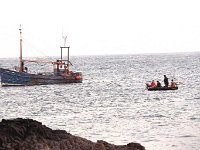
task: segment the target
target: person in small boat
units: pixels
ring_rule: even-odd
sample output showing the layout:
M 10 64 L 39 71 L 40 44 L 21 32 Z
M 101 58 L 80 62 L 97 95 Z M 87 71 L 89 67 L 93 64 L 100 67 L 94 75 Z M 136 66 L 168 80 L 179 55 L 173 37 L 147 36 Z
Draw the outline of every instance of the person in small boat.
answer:
M 154 80 L 152 80 L 151 85 L 151 87 L 156 87 L 157 86 Z
M 164 75 L 164 81 L 165 87 L 168 87 L 169 86 L 168 77 L 167 79 L 166 75 Z
M 177 86 L 175 82 L 174 82 L 172 78 L 171 83 L 170 87 L 171 86 L 172 87 L 176 87 Z
M 158 80 L 157 83 L 157 87 L 161 87 L 161 84 Z

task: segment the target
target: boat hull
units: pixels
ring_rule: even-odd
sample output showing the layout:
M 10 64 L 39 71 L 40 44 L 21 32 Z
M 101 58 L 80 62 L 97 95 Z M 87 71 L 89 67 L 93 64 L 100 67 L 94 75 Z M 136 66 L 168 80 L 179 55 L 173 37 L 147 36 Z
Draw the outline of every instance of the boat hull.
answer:
M 147 90 L 150 91 L 156 91 L 169 90 L 177 90 L 179 88 L 177 87 L 147 87 Z
M 82 74 L 80 73 L 75 73 L 68 75 L 51 75 L 33 74 L 23 72 L 19 72 L 7 69 L 0 68 L 1 84 L 3 86 L 21 86 L 38 85 L 53 84 L 57 84 L 74 83 L 82 83 Z M 79 78 L 76 77 L 79 76 Z

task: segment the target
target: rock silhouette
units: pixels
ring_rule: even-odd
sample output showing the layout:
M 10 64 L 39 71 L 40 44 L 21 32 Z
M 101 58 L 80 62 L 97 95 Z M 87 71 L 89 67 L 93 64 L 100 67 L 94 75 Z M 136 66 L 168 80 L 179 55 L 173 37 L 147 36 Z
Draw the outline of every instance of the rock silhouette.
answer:
M 116 145 L 108 143 L 109 142 L 101 141 L 94 142 L 87 140 L 87 139 L 72 135 L 63 130 L 53 130 L 47 127 L 40 122 L 30 119 L 26 119 L 16 118 L 18 119 L 8 120 L 3 119 L 0 123 L 0 150 L 145 150 L 145 148 L 141 145 L 137 143 L 130 143 L 126 145 Z

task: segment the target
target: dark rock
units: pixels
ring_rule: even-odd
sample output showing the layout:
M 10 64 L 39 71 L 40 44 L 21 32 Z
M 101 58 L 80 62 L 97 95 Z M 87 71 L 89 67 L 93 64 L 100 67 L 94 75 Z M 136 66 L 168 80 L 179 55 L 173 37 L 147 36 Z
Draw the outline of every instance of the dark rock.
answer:
M 67 132 L 62 130 L 53 130 L 47 127 L 41 123 L 31 119 L 26 119 L 16 118 L 18 119 L 8 120 L 3 119 L 0 123 L 0 150 L 145 150 L 145 148 L 141 145 L 137 143 L 130 143 L 126 145 L 115 145 L 102 141 L 93 142 L 86 139 L 80 137 L 74 136 Z

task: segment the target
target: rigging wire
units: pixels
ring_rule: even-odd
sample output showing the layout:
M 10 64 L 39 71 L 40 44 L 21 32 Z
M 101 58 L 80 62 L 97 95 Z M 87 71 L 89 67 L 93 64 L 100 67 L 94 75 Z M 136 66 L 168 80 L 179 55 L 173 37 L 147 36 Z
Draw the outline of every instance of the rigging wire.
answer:
M 34 54 L 34 57 L 38 58 L 36 59 L 41 59 L 41 57 L 44 57 L 44 59 L 52 60 L 53 62 L 53 58 L 44 53 L 44 51 L 42 51 L 37 47 L 35 46 L 25 38 L 23 38 L 23 44 L 29 48 L 28 50 Z M 40 56 L 37 55 L 40 54 Z

